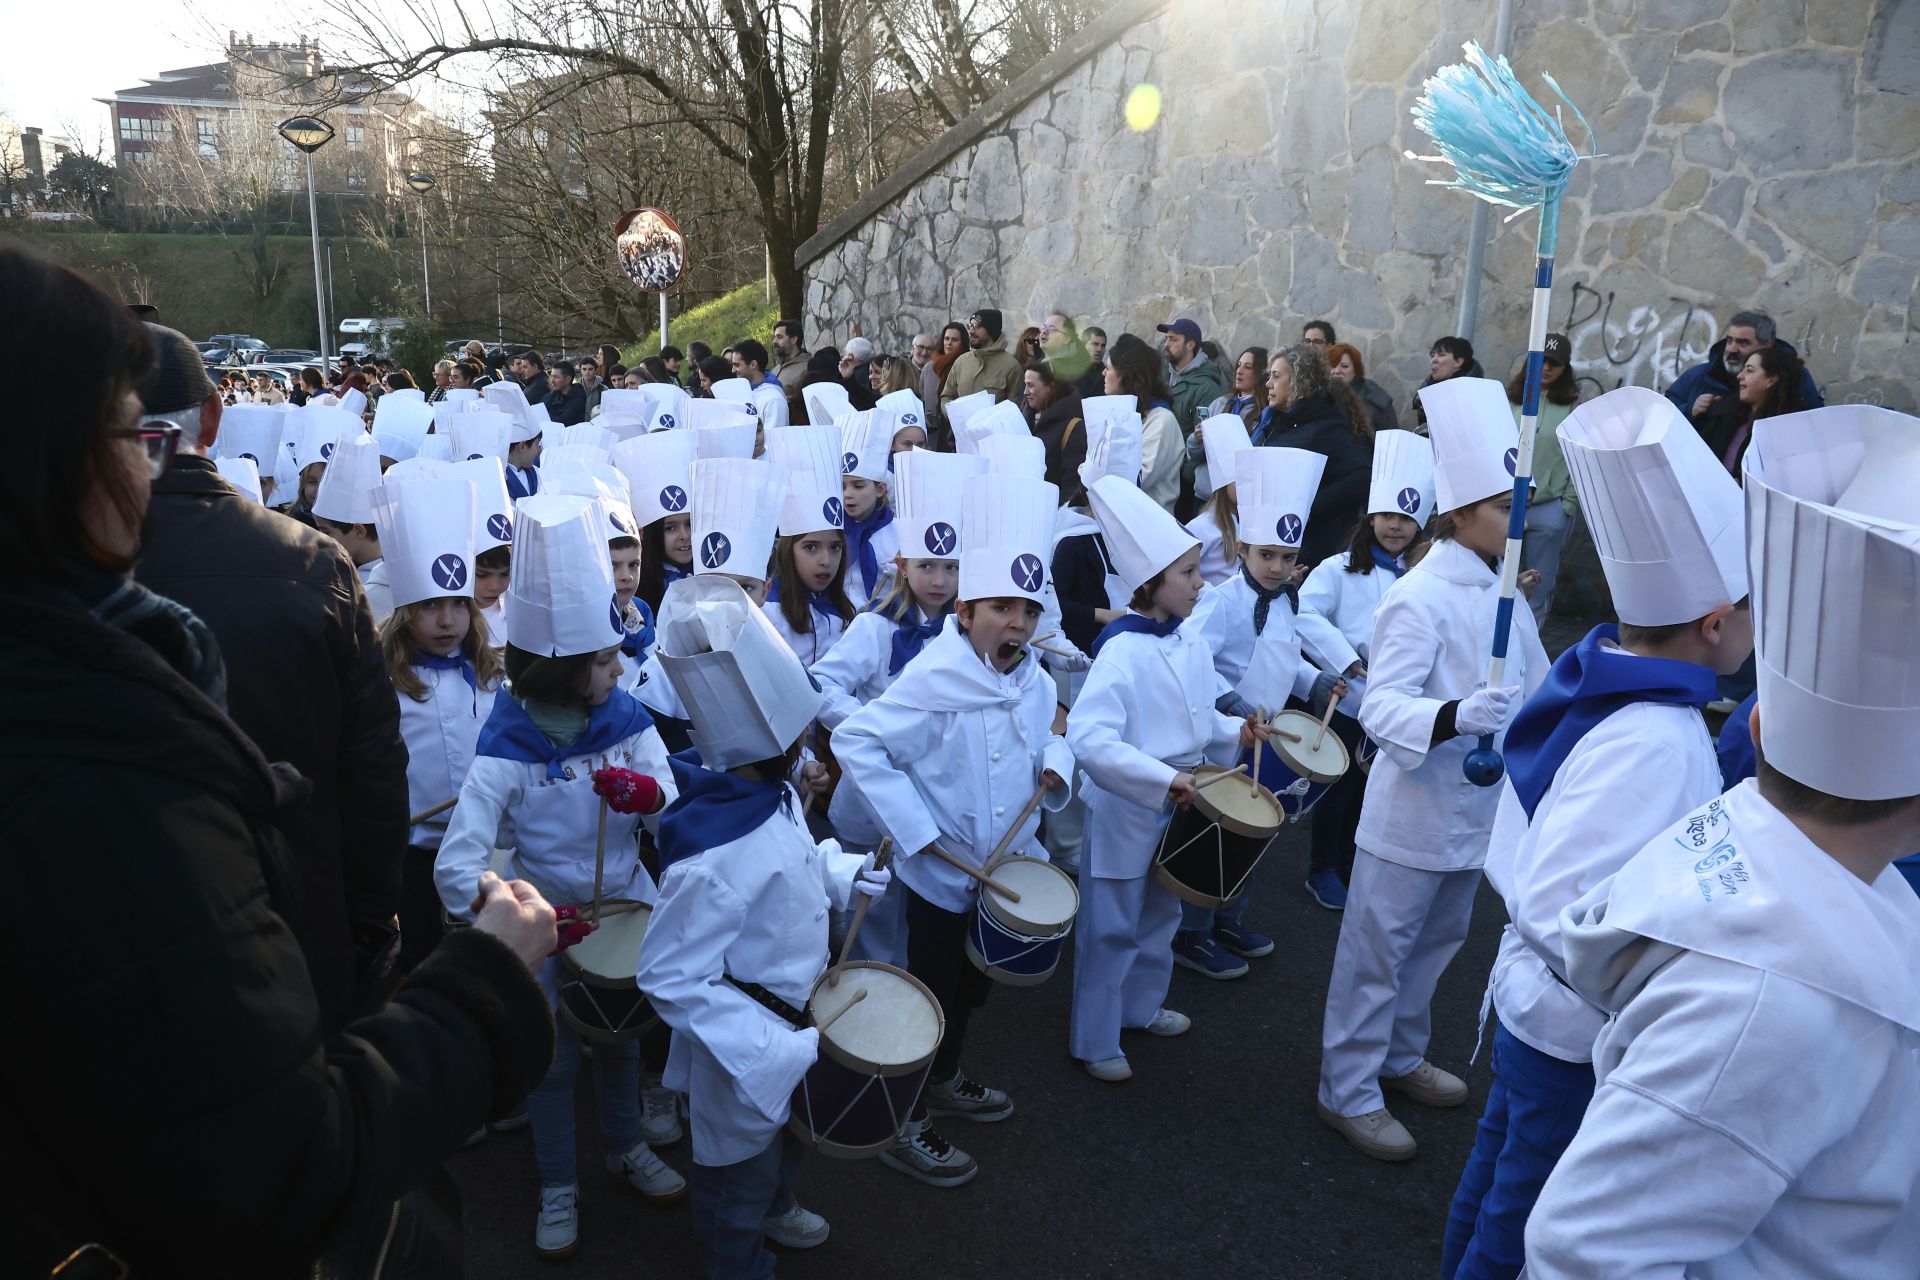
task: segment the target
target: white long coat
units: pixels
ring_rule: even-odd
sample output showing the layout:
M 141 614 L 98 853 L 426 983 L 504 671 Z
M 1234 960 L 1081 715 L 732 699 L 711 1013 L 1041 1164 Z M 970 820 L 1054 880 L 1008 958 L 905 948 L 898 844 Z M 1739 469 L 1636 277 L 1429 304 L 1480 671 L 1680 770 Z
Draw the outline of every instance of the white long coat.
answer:
M 1381 748 L 1368 777 L 1356 844 L 1382 859 L 1424 871 L 1449 871 L 1482 867 L 1501 788 L 1473 786 L 1463 775 L 1463 762 L 1478 740 L 1463 734 L 1429 749 L 1433 726 L 1444 703 L 1464 698 L 1485 684 L 1498 596 L 1498 577 L 1477 554 L 1451 540 L 1444 540 L 1384 594 L 1376 616 L 1368 688 L 1359 719 Z M 1530 695 L 1542 681 L 1549 666 L 1530 611 L 1520 601 L 1513 614 L 1505 681 Z M 1494 736 L 1496 749 L 1504 740 L 1504 731 Z
M 475 758 L 474 746 L 493 706 L 496 689 L 470 689 L 461 671 L 417 667 L 414 672 L 426 687 L 428 696 L 424 703 L 405 693 L 398 694 L 401 733 L 408 752 L 407 776 L 410 813 L 418 813 L 460 795 L 464 780 Z M 438 849 L 451 818 L 447 814 L 410 828 L 408 840 L 413 847 Z
M 1596 1092 L 1579 1132 L 1543 1189 L 1526 1230 L 1528 1273 L 1535 1280 L 1678 1280 L 1912 1280 L 1920 1260 L 1920 1148 L 1908 1138 L 1920 1128 L 1920 899 L 1892 867 L 1867 886 L 1805 838 L 1748 780 L 1657 836 L 1616 875 L 1566 911 L 1562 924 L 1571 983 L 1613 1014 L 1595 1046 Z

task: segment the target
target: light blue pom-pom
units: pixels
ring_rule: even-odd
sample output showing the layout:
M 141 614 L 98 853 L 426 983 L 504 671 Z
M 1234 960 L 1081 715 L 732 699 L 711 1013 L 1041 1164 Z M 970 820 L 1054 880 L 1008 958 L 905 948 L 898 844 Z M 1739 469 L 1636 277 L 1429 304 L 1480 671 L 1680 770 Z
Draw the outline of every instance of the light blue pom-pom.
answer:
M 1434 140 L 1440 153 L 1437 157 L 1418 157 L 1452 164 L 1456 177 L 1434 184 L 1458 188 L 1492 203 L 1526 210 L 1558 200 L 1581 156 L 1573 147 L 1558 120 L 1521 86 L 1504 57 L 1490 58 L 1476 41 L 1464 45 L 1466 61 L 1443 68 L 1430 77 L 1411 111 L 1418 127 Z M 1592 136 L 1583 116 L 1548 73 L 1542 78 Z

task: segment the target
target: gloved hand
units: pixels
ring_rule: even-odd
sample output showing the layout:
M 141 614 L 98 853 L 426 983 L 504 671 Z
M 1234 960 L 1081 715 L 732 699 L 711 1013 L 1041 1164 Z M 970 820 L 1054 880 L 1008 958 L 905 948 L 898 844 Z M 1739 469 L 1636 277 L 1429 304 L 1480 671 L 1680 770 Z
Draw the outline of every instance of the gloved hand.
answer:
M 664 795 L 657 782 L 651 777 L 626 768 L 608 767 L 593 772 L 591 776 L 595 793 L 605 799 L 610 809 L 621 814 L 651 814 L 660 807 Z
M 1328 672 L 1320 672 L 1314 678 L 1308 698 L 1309 707 L 1316 718 L 1323 714 L 1336 687 L 1340 682 L 1340 677 Z
M 1458 703 L 1455 718 L 1455 726 L 1462 734 L 1479 736 L 1497 733 L 1507 725 L 1520 704 L 1520 687 L 1516 685 L 1497 688 L 1486 688 L 1478 690 Z
M 884 894 L 892 878 L 891 868 L 877 865 L 877 853 L 869 853 L 857 872 L 852 886 L 854 890 L 870 898 L 879 898 Z
M 574 904 L 554 907 L 557 941 L 554 950 L 556 954 L 586 939 L 594 930 L 595 924 L 580 918 L 580 908 Z
M 1088 670 L 1092 661 L 1084 652 L 1068 643 L 1062 637 L 1058 642 L 1052 641 L 1042 648 L 1045 664 L 1054 671 L 1065 673 L 1076 673 Z

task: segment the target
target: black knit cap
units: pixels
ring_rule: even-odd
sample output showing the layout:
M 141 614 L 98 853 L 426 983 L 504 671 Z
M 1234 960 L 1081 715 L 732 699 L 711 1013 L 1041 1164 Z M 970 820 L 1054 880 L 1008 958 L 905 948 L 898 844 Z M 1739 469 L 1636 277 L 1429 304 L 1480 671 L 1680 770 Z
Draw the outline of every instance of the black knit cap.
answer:
M 988 332 L 991 339 L 998 339 L 1003 333 L 1003 324 L 1002 313 L 996 309 L 981 308 L 972 314 L 971 323 L 977 324 Z
M 146 325 L 155 351 L 155 360 L 138 389 L 143 411 L 151 416 L 199 406 L 215 391 L 199 352 L 191 340 L 176 330 L 147 321 Z

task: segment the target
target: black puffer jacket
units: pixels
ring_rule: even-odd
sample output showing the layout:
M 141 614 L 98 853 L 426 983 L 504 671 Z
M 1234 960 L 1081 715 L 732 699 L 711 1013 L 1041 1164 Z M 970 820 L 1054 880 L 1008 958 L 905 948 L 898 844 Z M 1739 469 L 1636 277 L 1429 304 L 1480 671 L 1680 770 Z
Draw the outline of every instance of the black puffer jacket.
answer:
M 1269 406 L 1252 436 L 1254 445 L 1301 448 L 1327 456 L 1327 462 L 1311 508 L 1299 557 L 1300 563 L 1310 567 L 1341 549 L 1364 513 L 1371 475 L 1372 447 L 1355 436 L 1344 412 L 1329 394 L 1319 393 L 1295 402 L 1281 412 Z M 1259 538 L 1249 533 L 1248 540 L 1257 543 Z
M 276 1276 L 301 1273 L 312 1258 L 385 1222 L 389 1204 L 431 1174 L 487 1116 L 503 1114 L 543 1076 L 552 1054 L 551 1016 L 539 986 L 507 946 L 473 929 L 454 931 L 387 1006 L 326 1037 L 312 979 L 282 914 L 292 893 L 278 824 L 303 788 L 273 770 L 235 725 L 144 642 L 95 621 L 72 594 L 13 581 L 0 586 L 0 863 L 0 1023 L 10 1030 L 0 1062 L 0 1165 L 19 1172 L 8 1194 L 5 1274 L 43 1274 L 81 1242 L 102 1241 L 140 1276 Z
M 1086 458 L 1087 438 L 1081 398 L 1077 391 L 1067 391 L 1036 415 L 1029 412 L 1027 416 L 1032 434 L 1041 440 L 1045 448 L 1045 480 L 1055 485 L 1062 501 L 1071 500 L 1080 490 L 1079 468 Z

